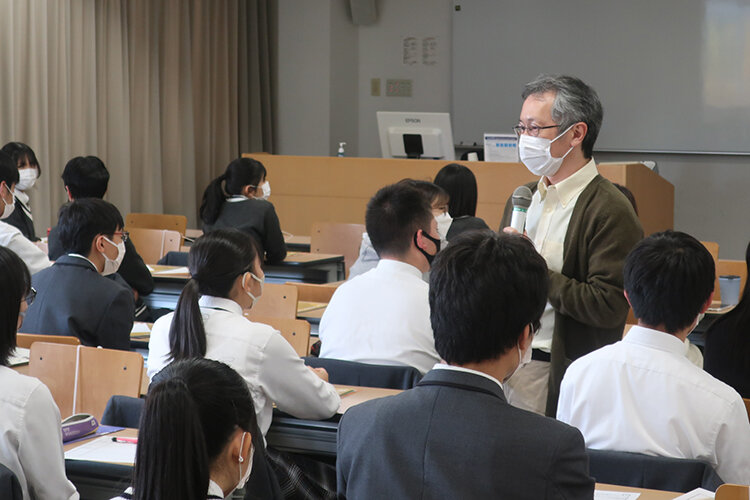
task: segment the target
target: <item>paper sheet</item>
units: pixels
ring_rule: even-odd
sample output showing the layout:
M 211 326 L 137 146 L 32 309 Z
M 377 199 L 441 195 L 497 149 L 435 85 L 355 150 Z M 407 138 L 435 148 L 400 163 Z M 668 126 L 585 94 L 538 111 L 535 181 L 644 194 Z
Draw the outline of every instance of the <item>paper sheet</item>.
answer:
M 65 459 L 94 461 L 99 462 L 134 464 L 135 456 L 137 445 L 128 443 L 121 443 L 113 442 L 111 436 L 105 436 L 93 440 L 87 443 L 73 449 L 65 453 Z
M 635 500 L 640 497 L 640 493 L 628 492 L 611 491 L 607 491 L 595 490 L 594 495 L 594 500 Z
M 143 333 L 150 333 L 151 329 L 148 323 L 144 322 L 134 322 L 131 331 L 131 336 L 132 334 Z
M 189 271 L 187 267 L 183 266 L 172 269 L 164 270 L 156 272 L 153 274 L 160 275 L 189 274 Z
M 30 352 L 30 349 L 27 348 L 17 347 L 10 357 L 8 366 L 16 366 L 30 363 L 29 362 Z
M 702 488 L 697 488 L 674 499 L 677 500 L 707 500 L 715 498 L 715 493 L 709 491 Z

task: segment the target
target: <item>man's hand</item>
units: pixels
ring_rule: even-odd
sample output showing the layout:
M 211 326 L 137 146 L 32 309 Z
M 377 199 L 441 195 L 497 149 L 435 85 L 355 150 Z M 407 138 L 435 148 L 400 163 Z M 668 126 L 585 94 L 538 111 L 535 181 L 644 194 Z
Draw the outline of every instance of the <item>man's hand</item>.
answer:
M 319 377 L 323 380 L 327 382 L 329 381 L 329 377 L 328 373 L 325 368 L 319 368 L 307 367 L 312 371 Z

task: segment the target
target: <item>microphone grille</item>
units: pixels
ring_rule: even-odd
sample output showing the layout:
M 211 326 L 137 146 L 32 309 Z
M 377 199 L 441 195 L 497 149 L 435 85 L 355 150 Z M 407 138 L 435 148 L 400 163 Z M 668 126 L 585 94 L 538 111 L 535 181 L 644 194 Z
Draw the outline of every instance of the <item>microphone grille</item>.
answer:
M 512 196 L 512 205 L 528 209 L 531 203 L 532 199 L 532 192 L 527 186 L 523 185 L 515 189 Z

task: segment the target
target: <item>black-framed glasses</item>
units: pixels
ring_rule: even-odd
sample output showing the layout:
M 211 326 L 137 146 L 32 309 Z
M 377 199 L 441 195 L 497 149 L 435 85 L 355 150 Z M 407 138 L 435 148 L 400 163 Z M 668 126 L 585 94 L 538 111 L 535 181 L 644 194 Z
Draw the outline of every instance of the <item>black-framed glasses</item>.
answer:
M 113 235 L 121 235 L 122 242 L 126 242 L 129 238 L 129 232 L 125 231 L 117 231 L 119 232 L 114 232 Z
M 35 299 L 37 292 L 34 287 L 30 287 L 30 290 L 26 295 L 23 300 L 27 305 L 27 306 L 31 306 L 31 305 Z
M 513 130 L 518 137 L 519 137 L 525 133 L 529 135 L 537 138 L 541 130 L 559 127 L 561 125 L 555 125 L 545 126 L 541 127 L 536 125 L 526 126 L 522 124 L 518 124 L 513 127 Z

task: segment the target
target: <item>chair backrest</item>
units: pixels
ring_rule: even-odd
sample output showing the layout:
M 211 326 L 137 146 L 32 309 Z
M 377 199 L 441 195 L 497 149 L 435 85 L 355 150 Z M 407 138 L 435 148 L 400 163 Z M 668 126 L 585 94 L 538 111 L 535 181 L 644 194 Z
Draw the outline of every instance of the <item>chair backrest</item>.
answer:
M 296 282 L 288 282 L 285 284 L 295 286 L 298 290 L 298 300 L 304 302 L 314 302 L 329 303 L 338 286 L 344 282 L 339 282 L 320 284 L 316 284 Z
M 309 354 L 309 344 L 311 327 L 309 322 L 304 320 L 284 318 L 264 317 L 253 317 L 252 321 L 269 325 L 279 331 L 300 357 L 305 356 Z
M 716 491 L 715 496 L 715 500 L 750 500 L 750 486 L 733 484 L 722 484 Z
M 409 366 L 377 365 L 336 359 L 308 356 L 303 359 L 308 366 L 325 368 L 329 375 L 329 382 L 335 384 L 406 390 L 415 386 L 421 379 L 422 375 L 416 368 Z
M 748 415 L 749 420 L 750 418 L 750 399 L 746 398 L 743 399 Z
M 714 491 L 723 482 L 711 465 L 704 461 L 653 456 L 643 454 L 617 451 L 588 449 L 590 475 L 599 483 L 616 484 L 624 486 L 681 492 L 687 492 L 699 487 Z
M 178 232 L 184 237 L 187 226 L 187 218 L 183 215 L 157 214 L 145 213 L 130 213 L 126 215 L 125 224 L 126 228 L 139 228 L 152 229 L 173 230 Z
M 364 224 L 331 223 L 329 222 L 315 222 L 312 227 L 311 234 L 311 253 L 320 253 L 339 254 L 344 256 L 345 272 L 348 277 L 350 267 L 354 264 L 359 254 L 359 250 L 362 239 L 362 235 L 366 230 Z
M 739 296 L 741 299 L 747 279 L 747 263 L 743 260 L 736 260 L 718 259 L 717 276 L 730 275 L 735 275 L 740 276 L 740 294 Z M 720 292 L 720 288 L 715 290 L 715 295 Z
M 30 334 L 18 333 L 16 339 L 16 343 L 18 347 L 26 348 L 30 348 L 34 342 L 42 342 L 71 345 L 80 345 L 80 341 L 76 336 L 60 335 Z
M 100 420 L 106 405 L 111 396 L 115 394 L 138 397 L 140 392 L 143 369 L 143 358 L 140 353 L 90 347 L 36 342 L 31 347 L 30 354 L 29 375 L 38 378 L 48 387 L 64 418 L 74 413 L 88 413 Z
M 131 397 L 118 395 L 113 395 L 108 401 L 100 422 L 103 425 L 107 425 L 120 427 L 139 428 L 140 419 L 145 403 L 145 399 Z
M 170 251 L 180 251 L 182 237 L 178 231 L 171 230 L 149 229 L 134 227 L 127 227 L 131 239 L 139 254 L 146 264 L 155 264 Z
M 714 287 L 715 292 L 714 297 L 715 300 L 720 298 L 720 290 L 718 278 L 719 275 L 718 270 L 718 263 L 719 247 L 718 243 L 714 242 L 706 241 L 700 241 L 704 245 L 711 255 L 714 261 L 716 272 Z
M 254 321 L 256 317 L 267 317 L 295 319 L 297 316 L 298 292 L 297 288 L 291 285 L 281 284 L 265 283 L 262 296 L 257 300 L 251 309 L 245 312 L 246 316 Z

